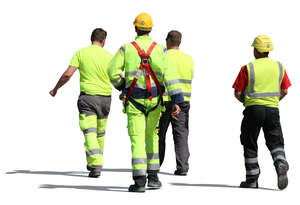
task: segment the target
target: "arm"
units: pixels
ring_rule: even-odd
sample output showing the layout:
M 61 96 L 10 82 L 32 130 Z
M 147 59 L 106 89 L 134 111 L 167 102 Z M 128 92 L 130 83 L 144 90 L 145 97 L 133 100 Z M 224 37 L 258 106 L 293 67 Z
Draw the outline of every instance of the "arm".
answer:
M 245 99 L 244 98 L 243 92 L 236 90 L 234 92 L 234 97 L 235 95 L 236 99 L 243 103 Z
M 279 100 L 282 100 L 288 93 L 288 89 L 281 89 L 280 98 Z
M 123 73 L 124 69 L 125 61 L 124 49 L 122 46 L 117 52 L 115 56 L 114 56 L 109 64 L 108 68 L 108 72 L 110 80 L 113 86 L 120 91 L 121 90 L 125 88 L 125 81 Z
M 50 95 L 54 97 L 56 94 L 59 88 L 63 86 L 63 85 L 69 81 L 69 80 L 75 72 L 77 69 L 76 67 L 70 66 L 69 66 L 67 70 L 63 73 L 53 90 L 49 91 Z

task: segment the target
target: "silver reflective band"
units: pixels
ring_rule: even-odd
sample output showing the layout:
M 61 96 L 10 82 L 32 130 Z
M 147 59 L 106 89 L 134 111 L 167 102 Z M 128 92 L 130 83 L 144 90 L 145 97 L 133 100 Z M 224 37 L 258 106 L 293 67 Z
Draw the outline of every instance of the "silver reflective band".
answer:
M 264 93 L 245 93 L 245 96 L 254 97 L 271 97 L 280 96 L 280 93 L 278 92 L 268 92 Z
M 173 85 L 179 83 L 190 84 L 193 82 L 191 80 L 181 79 L 176 79 L 174 80 L 169 81 L 166 83 L 166 87 L 167 86 Z
M 191 93 L 185 92 L 183 92 L 183 96 L 190 97 L 191 97 Z M 168 96 L 170 94 L 168 92 L 164 92 L 163 96 Z
M 280 147 L 276 148 L 271 151 L 271 154 L 273 154 L 277 152 L 284 152 L 284 148 Z
M 138 71 L 125 72 L 125 76 L 127 77 L 132 76 L 138 77 L 137 78 L 142 75 L 145 76 L 145 74 L 142 70 L 138 70 Z M 159 77 L 163 78 L 164 74 L 160 72 L 154 72 L 155 76 L 161 76 Z
M 147 164 L 147 170 L 159 170 L 160 169 L 160 165 L 158 164 Z
M 258 175 L 260 172 L 259 168 L 255 169 L 249 170 L 246 170 L 246 175 Z
M 148 89 L 146 88 L 140 84 L 136 83 L 135 87 L 142 89 Z M 129 83 L 124 87 L 129 88 L 131 86 L 132 82 L 130 83 Z M 156 87 L 155 83 L 151 83 L 151 87 L 153 88 Z
M 133 158 L 132 161 L 132 165 L 139 164 L 147 164 L 147 159 L 145 158 Z
M 102 132 L 97 134 L 97 137 L 103 137 L 105 135 L 105 131 Z
M 254 93 L 255 78 L 254 67 L 252 63 L 249 63 L 250 71 L 250 84 L 251 92 Z
M 281 91 L 281 82 L 283 75 L 283 67 L 281 63 L 280 62 L 276 62 L 279 64 L 280 73 L 279 82 L 279 91 Z
M 258 159 L 256 158 L 245 158 L 245 163 L 247 164 L 251 164 L 258 163 Z
M 133 170 L 133 176 L 145 176 L 146 174 L 146 170 L 144 169 L 140 169 L 138 170 Z
M 86 155 L 87 157 L 92 155 L 95 154 L 102 154 L 101 150 L 99 149 L 91 149 L 93 150 L 86 151 Z
M 168 95 L 172 96 L 173 95 L 177 94 L 182 93 L 182 89 L 180 88 L 178 89 L 176 89 L 168 92 Z
M 159 159 L 159 154 L 157 153 L 147 153 L 147 159 Z
M 97 133 L 97 128 L 90 128 L 83 130 L 84 135 L 85 134 L 91 133 L 94 132 L 92 133 Z
M 273 156 L 273 161 L 281 160 L 286 161 L 286 158 L 282 155 L 278 155 L 274 157 Z

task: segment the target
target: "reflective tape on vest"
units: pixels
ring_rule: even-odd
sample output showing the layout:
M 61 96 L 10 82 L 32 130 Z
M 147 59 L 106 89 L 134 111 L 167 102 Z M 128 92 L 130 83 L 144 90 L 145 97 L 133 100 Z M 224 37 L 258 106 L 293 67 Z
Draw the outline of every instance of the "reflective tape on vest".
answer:
M 180 83 L 186 84 L 190 84 L 193 82 L 191 80 L 181 79 L 176 79 L 174 80 L 168 81 L 166 84 L 166 86 L 168 86 Z
M 279 85 L 278 92 L 271 92 L 259 93 L 255 93 L 255 74 L 254 67 L 252 63 L 249 63 L 250 71 L 250 92 L 246 92 L 245 95 L 246 96 L 257 98 L 262 97 L 276 97 L 280 96 L 281 90 L 281 81 L 283 77 L 283 67 L 281 63 L 280 62 L 276 62 L 278 63 L 280 72 L 279 77 Z

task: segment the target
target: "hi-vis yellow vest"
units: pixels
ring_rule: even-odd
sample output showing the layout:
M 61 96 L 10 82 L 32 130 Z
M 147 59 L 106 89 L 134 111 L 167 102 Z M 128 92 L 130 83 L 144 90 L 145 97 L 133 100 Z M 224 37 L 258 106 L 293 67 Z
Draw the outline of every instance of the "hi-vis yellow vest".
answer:
M 273 60 L 269 58 L 261 58 L 252 62 L 247 65 L 248 77 L 248 84 L 244 92 L 245 96 L 245 100 L 244 105 L 246 107 L 254 105 L 262 105 L 268 107 L 278 107 L 280 94 L 281 90 L 281 83 L 283 78 L 284 72 L 284 68 L 282 64 Z

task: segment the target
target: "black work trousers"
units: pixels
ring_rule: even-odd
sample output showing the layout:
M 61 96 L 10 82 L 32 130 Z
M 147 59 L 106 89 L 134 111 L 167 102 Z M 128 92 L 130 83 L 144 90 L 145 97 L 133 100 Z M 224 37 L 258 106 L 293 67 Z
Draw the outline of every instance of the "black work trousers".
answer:
M 162 113 L 159 124 L 159 150 L 160 164 L 161 166 L 164 160 L 165 154 L 166 142 L 165 144 L 167 130 L 170 123 L 172 124 L 172 129 L 175 148 L 176 158 L 176 169 L 182 171 L 187 172 L 189 168 L 188 160 L 190 155 L 189 150 L 188 144 L 189 124 L 188 126 L 190 103 L 186 102 L 180 104 L 181 111 L 176 119 L 171 116 L 173 104 L 172 102 L 165 102 L 166 111 Z
M 246 172 L 246 179 L 253 180 L 257 180 L 259 176 L 260 172 L 257 156 L 258 147 L 257 142 L 258 138 L 261 128 L 263 129 L 264 135 L 266 141 L 266 145 L 271 153 L 274 162 L 275 168 L 279 161 L 288 164 L 285 157 L 284 145 L 284 141 L 280 121 L 279 112 L 279 108 L 274 108 L 257 105 L 247 107 L 243 112 L 244 117 L 242 121 L 241 128 L 241 136 L 240 134 L 241 143 L 244 148 L 244 152 Z

